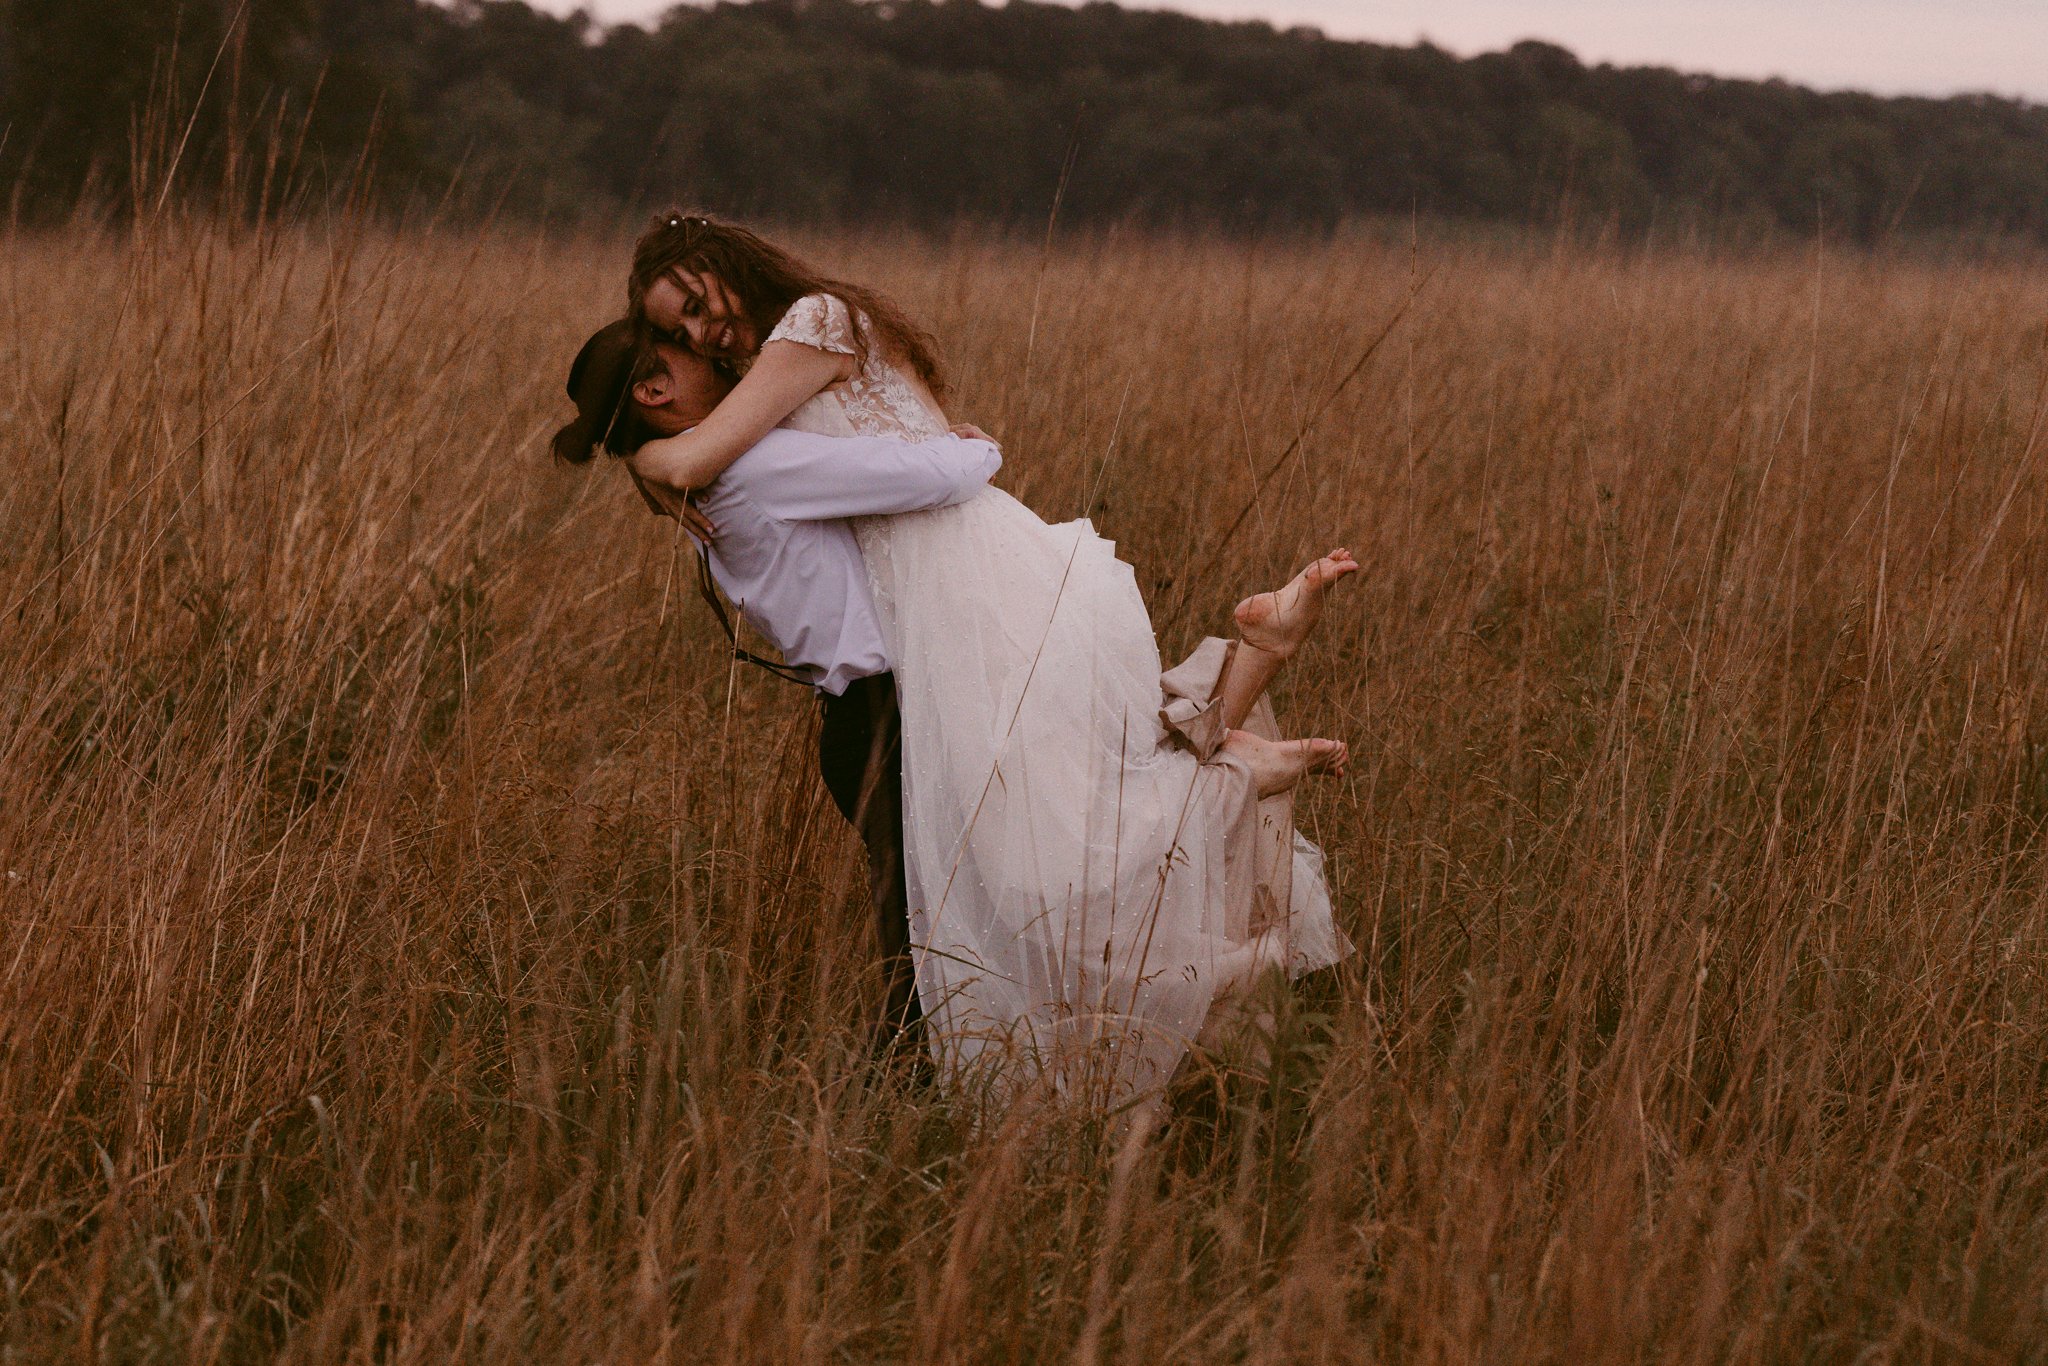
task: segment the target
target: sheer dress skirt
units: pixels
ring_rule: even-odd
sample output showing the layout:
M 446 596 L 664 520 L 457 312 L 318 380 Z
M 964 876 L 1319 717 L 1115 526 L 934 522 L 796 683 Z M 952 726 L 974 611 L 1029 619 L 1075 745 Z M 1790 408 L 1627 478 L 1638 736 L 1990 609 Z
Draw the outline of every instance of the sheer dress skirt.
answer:
M 1113 1102 L 1164 1083 L 1221 991 L 1275 957 L 1296 974 L 1334 962 L 1350 949 L 1333 925 L 1320 852 L 1294 830 L 1289 797 L 1259 799 L 1245 765 L 1222 753 L 1211 697 L 1232 646 L 1214 638 L 1164 677 L 1151 623 L 1131 570 L 1086 519 L 1050 526 L 1010 496 L 994 489 L 958 506 L 856 524 L 897 676 L 903 719 L 905 854 L 917 988 L 937 1059 L 957 1084 L 981 1081 L 1006 1089 L 1037 1079 Z M 1274 736 L 1272 713 L 1263 704 L 1247 727 Z

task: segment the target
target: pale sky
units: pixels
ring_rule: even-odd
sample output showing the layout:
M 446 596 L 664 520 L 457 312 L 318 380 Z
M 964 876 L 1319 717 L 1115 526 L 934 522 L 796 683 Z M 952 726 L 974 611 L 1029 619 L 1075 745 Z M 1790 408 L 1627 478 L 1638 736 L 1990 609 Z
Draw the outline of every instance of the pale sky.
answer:
M 2048 0 L 1177 0 L 1169 6 L 1152 0 L 1138 7 L 1175 9 L 1217 18 L 1262 18 L 1279 26 L 1308 23 L 1334 36 L 1406 44 L 1424 37 L 1460 55 L 1503 48 L 1524 37 L 1542 38 L 1572 49 L 1587 61 L 1663 65 L 1742 78 L 1776 76 L 1823 88 L 1861 88 L 1887 93 L 1945 94 L 1982 90 L 2048 102 Z M 584 7 L 606 22 L 644 21 L 670 8 L 673 0 L 532 0 L 560 14 Z

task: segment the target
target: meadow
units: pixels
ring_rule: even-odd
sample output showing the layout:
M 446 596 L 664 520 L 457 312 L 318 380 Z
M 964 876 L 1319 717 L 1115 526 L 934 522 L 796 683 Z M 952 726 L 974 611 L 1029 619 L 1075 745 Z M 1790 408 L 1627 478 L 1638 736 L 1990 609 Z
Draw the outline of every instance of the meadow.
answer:
M 1351 740 L 1350 775 L 1305 789 L 1303 825 L 1326 849 L 1353 958 L 1278 1002 L 1267 1061 L 1191 1074 L 1163 1134 L 1141 1145 L 1085 1115 L 1026 1108 L 987 1124 L 865 1063 L 860 1034 L 875 980 L 858 848 L 814 776 L 815 711 L 803 691 L 728 661 L 669 525 L 646 515 L 615 464 L 566 470 L 544 456 L 574 347 L 620 307 L 629 236 L 184 217 L 177 211 L 0 238 L 0 674 L 0 1362 L 1867 1362 L 2039 1360 L 2048 1323 L 2048 697 L 2047 277 L 2038 258 L 1667 243 L 1362 231 L 1308 244 L 1059 233 L 1047 244 L 976 234 L 807 236 L 800 245 L 833 270 L 895 290 L 941 337 L 954 381 L 949 409 L 1004 440 L 1002 484 L 1052 519 L 1089 514 L 1136 567 L 1170 657 L 1332 543 L 1366 561 L 1277 696 L 1290 729 Z

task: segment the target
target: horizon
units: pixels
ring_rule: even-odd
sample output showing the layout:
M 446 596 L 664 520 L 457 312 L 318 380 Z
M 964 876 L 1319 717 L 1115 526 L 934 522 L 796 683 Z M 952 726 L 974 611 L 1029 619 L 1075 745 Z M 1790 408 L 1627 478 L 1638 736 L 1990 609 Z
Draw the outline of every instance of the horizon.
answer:
M 1267 22 L 1278 28 L 1313 27 L 1335 39 L 1407 46 L 1426 41 L 1462 57 L 1503 50 L 1521 40 L 1538 40 L 1569 49 L 1589 65 L 1667 67 L 1731 80 L 1784 80 L 1825 91 L 1858 90 L 1882 96 L 1948 97 L 1979 93 L 2048 104 L 2048 65 L 2024 54 L 2048 51 L 2048 8 L 2019 0 L 1809 0 L 1790 6 L 1762 0 L 1702 0 L 1680 9 L 1636 0 L 1461 0 L 1452 6 L 1423 0 L 1179 0 L 1175 3 L 1122 3 L 1127 10 L 1172 10 L 1206 20 Z M 564 16 L 582 9 L 606 25 L 648 22 L 676 6 L 676 0 L 528 0 L 537 8 Z

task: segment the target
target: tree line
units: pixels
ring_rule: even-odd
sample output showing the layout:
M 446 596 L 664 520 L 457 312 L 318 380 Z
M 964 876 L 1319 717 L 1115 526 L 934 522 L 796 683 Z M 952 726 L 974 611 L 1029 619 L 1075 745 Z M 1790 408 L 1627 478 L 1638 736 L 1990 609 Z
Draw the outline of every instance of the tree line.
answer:
M 1584 62 L 1538 41 L 1464 60 L 1439 49 L 1332 40 L 1318 32 L 1089 4 L 1077 9 L 1029 0 L 764 0 L 672 9 L 652 30 L 551 15 L 505 0 L 0 0 L 0 170 L 19 214 L 66 212 L 83 197 L 117 204 L 141 172 L 177 163 L 179 183 L 247 199 L 342 190 L 522 215 L 608 217 L 673 201 L 804 222 L 1043 222 L 1057 200 L 1061 221 L 1316 229 L 1361 216 L 1408 215 L 1502 223 L 1689 223 L 1742 230 L 1827 230 L 1864 241 L 1929 232 L 2048 238 L 2048 106 L 1993 97 L 1893 98 Z

